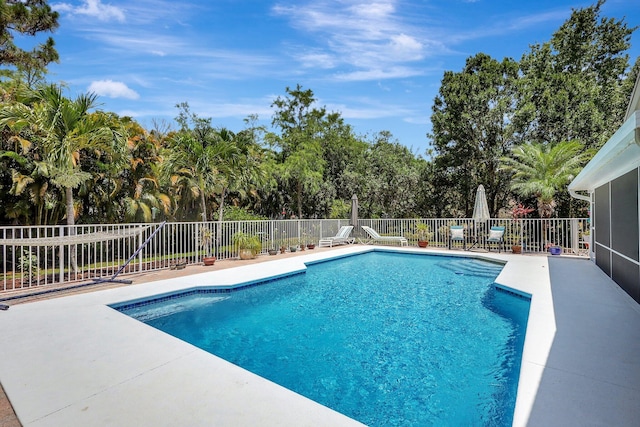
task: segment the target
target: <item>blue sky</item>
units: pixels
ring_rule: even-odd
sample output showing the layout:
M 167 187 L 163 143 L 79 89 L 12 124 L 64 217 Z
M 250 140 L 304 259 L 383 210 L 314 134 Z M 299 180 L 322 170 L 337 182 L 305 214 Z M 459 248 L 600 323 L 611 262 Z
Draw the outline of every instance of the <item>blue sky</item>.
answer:
M 532 44 L 548 41 L 553 33 L 570 15 L 572 8 L 588 7 L 596 1 L 539 0 L 534 1 L 480 0 L 379 0 L 375 2 L 344 0 L 225 0 L 203 1 L 145 0 L 69 0 L 49 2 L 60 14 L 60 27 L 53 35 L 61 62 L 49 67 L 49 80 L 66 82 L 70 98 L 89 90 L 98 93 L 102 109 L 133 117 L 149 130 L 156 120 L 174 124 L 177 103 L 188 102 L 195 113 L 213 119 L 213 124 L 239 131 L 248 115 L 257 114 L 262 124 L 269 125 L 273 111 L 270 104 L 278 96 L 284 96 L 286 86 L 312 89 L 320 107 L 339 112 L 358 134 L 371 134 L 386 130 L 416 153 L 423 154 L 427 147 L 432 103 L 445 70 L 461 71 L 467 57 L 482 51 L 498 59 L 505 57 L 520 58 Z M 629 26 L 640 26 L 640 3 L 636 0 L 608 0 L 603 7 L 603 16 L 626 20 Z M 640 53 L 640 34 L 633 34 L 631 64 Z

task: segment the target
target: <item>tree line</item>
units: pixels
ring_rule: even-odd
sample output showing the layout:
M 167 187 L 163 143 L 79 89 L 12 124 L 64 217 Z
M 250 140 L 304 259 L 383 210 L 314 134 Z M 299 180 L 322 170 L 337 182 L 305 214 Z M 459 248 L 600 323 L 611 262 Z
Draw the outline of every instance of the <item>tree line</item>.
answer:
M 264 218 L 348 218 L 352 194 L 359 196 L 361 217 L 471 217 L 477 185 L 485 186 L 491 216 L 503 215 L 518 205 L 532 206 L 539 217 L 586 215 L 586 203 L 571 200 L 564 188 L 621 123 L 640 65 L 638 59 L 631 67 L 628 52 L 633 31 L 622 19 L 601 17 L 602 0 L 589 7 L 575 10 L 546 43 L 532 45 L 519 61 L 509 58 L 498 60 L 481 52 L 468 58 L 462 71 L 446 71 L 431 111 L 432 132 L 427 136 L 431 147 L 423 156 L 412 152 L 387 131 L 359 136 L 340 114 L 318 106 L 313 91 L 296 84 L 272 102 L 271 130 L 259 125 L 255 114 L 246 118 L 242 129 L 233 131 L 193 112 L 187 103 L 177 104 L 175 124 L 155 123 L 154 129 L 146 129 L 132 119 L 96 109 L 96 96 L 90 93 L 68 98 L 61 84 L 46 81 L 46 65 L 58 59 L 52 38 L 27 53 L 13 44 L 13 35 L 56 30 L 58 15 L 43 1 L 0 0 L 2 42 L 0 46 L 0 130 L 2 138 L 0 149 L 0 223 L 25 225 L 213 220 Z

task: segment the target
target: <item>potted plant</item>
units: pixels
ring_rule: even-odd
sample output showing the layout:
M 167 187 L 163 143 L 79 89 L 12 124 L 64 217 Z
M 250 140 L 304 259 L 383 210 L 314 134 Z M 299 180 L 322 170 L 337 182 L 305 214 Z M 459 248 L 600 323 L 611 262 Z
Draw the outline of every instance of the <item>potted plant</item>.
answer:
M 261 252 L 262 248 L 262 243 L 259 237 L 255 235 L 251 235 L 243 232 L 237 232 L 232 237 L 233 244 L 238 253 L 239 258 L 243 260 L 248 259 L 253 259 Z
M 311 249 L 310 250 L 315 248 L 315 244 L 311 242 L 313 240 L 313 236 L 315 236 L 316 226 L 317 225 L 311 225 L 311 228 L 309 233 L 303 233 L 304 236 L 307 249 Z
M 521 229 L 521 218 L 523 218 L 534 210 L 533 208 L 525 207 L 521 204 L 516 204 L 518 205 L 514 206 L 511 213 L 512 217 L 515 221 L 515 232 L 509 234 L 510 240 L 512 244 L 512 253 L 516 254 L 520 254 L 522 251 L 520 231 Z
M 283 254 L 286 252 L 286 231 L 282 231 L 281 237 L 279 241 L 279 245 L 280 253 Z
M 272 232 L 270 240 L 270 244 L 267 251 L 269 255 L 273 256 L 277 254 L 278 240 L 279 239 L 275 238 L 274 237 L 276 232 L 277 234 L 277 228 L 274 228 L 273 232 Z
M 429 225 L 420 222 L 416 224 L 416 232 L 418 240 L 418 246 L 422 248 L 426 248 L 428 246 L 429 240 L 432 236 Z
M 582 242 L 588 250 L 590 248 L 591 244 L 591 240 L 590 229 L 588 228 L 582 232 Z
M 203 225 L 200 229 L 199 235 L 201 247 L 205 250 L 206 255 L 203 258 L 203 264 L 206 266 L 211 266 L 215 264 L 216 258 L 212 253 L 213 231 L 209 228 Z
M 548 251 L 552 254 L 550 255 L 561 255 L 562 253 L 562 247 L 557 245 L 549 245 Z

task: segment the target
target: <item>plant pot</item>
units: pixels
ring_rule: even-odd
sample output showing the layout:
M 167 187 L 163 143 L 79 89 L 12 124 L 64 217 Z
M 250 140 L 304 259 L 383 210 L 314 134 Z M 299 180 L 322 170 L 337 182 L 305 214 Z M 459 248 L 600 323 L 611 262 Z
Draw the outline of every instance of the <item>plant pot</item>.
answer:
M 268 254 L 274 256 L 272 255 L 276 255 L 278 251 L 275 249 L 269 249 L 268 252 Z
M 549 251 L 551 254 L 552 255 L 561 255 L 562 251 L 562 248 L 558 246 L 551 246 L 550 248 L 549 246 Z
M 512 253 L 517 254 L 521 254 L 522 252 L 522 246 L 518 245 L 512 245 Z
M 280 248 L 280 253 L 283 254 L 286 252 L 286 247 L 282 246 Z
M 292 246 L 289 248 L 290 252 L 295 252 L 297 251 L 297 247 L 296 246 Z
M 307 244 L 307 249 L 311 250 L 315 248 L 315 244 Z
M 256 256 L 254 252 L 252 250 L 248 249 L 240 249 L 238 252 L 239 258 L 242 260 L 247 260 L 256 258 Z
M 185 260 L 179 260 L 174 264 L 170 266 L 170 269 L 173 270 L 180 270 L 185 268 L 187 264 L 187 261 Z M 215 262 L 215 257 L 213 261 Z M 213 264 L 212 262 L 211 266 Z
M 425 248 L 427 247 L 429 242 L 425 240 L 418 240 L 418 246 L 421 248 Z
M 215 264 L 216 258 L 215 256 L 207 256 L 203 257 L 203 264 L 206 266 L 211 266 Z
M 300 245 L 299 247 L 301 251 L 304 251 L 305 249 L 305 245 Z

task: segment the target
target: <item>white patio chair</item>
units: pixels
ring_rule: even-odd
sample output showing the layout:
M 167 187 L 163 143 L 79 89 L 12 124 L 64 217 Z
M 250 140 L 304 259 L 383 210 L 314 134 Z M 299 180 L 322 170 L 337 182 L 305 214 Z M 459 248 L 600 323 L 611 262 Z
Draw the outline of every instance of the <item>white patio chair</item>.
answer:
M 394 243 L 398 243 L 402 246 L 408 246 L 408 240 L 402 236 L 382 236 L 375 230 L 370 227 L 366 226 L 362 226 L 362 229 L 369 235 L 370 239 L 365 243 L 369 244 L 376 243 L 385 244 Z
M 320 238 L 318 246 L 321 247 L 331 247 L 335 245 L 348 244 L 354 243 L 355 239 L 350 237 L 349 236 L 354 227 L 352 226 L 342 226 L 338 231 L 335 236 L 330 237 Z

